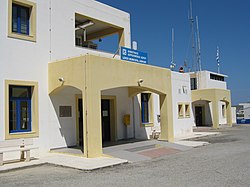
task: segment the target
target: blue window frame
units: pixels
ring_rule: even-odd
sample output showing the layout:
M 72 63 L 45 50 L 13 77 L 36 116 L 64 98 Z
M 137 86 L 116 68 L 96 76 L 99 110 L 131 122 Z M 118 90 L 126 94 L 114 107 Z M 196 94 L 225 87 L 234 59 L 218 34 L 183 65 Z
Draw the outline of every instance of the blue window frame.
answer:
M 150 94 L 146 93 L 142 93 L 141 96 L 141 115 L 142 123 L 149 123 L 149 100 Z
M 30 132 L 31 130 L 31 87 L 27 86 L 9 86 L 9 132 L 11 133 L 24 132 Z
M 12 7 L 12 32 L 18 33 L 21 34 L 29 35 L 30 19 L 30 8 L 16 4 L 13 4 Z

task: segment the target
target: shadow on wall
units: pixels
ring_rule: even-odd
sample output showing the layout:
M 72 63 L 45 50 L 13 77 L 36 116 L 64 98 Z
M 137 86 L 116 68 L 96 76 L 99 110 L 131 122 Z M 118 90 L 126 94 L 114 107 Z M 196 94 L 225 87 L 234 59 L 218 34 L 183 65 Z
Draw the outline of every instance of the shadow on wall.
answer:
M 152 135 L 152 132 L 154 128 L 158 128 L 156 127 L 152 127 L 149 125 L 145 125 L 143 126 L 141 122 L 141 106 L 140 97 L 134 96 L 134 114 L 135 134 L 135 138 L 139 140 L 145 140 L 150 139 L 150 135 Z M 155 120 L 151 119 L 153 124 L 154 126 L 154 121 Z M 156 130 L 160 131 L 158 129 Z M 149 111 L 152 112 L 154 111 Z
M 81 92 L 81 91 L 75 88 L 71 87 L 65 87 L 57 93 L 49 96 L 52 103 L 54 110 L 56 114 L 56 118 L 51 125 L 51 129 L 52 133 L 51 134 L 51 138 L 53 141 L 53 146 L 60 147 L 66 147 L 75 146 L 77 143 L 77 138 L 76 117 L 76 96 L 82 93 Z

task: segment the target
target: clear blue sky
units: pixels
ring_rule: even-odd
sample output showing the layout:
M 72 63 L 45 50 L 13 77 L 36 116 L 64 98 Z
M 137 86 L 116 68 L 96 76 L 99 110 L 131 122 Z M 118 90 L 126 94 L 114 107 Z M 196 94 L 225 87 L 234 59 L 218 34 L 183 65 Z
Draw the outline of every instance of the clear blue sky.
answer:
M 250 0 L 192 0 L 193 4 L 193 15 L 199 17 L 199 21 L 201 44 L 201 48 L 202 70 L 217 71 L 216 54 L 216 47 L 219 46 L 220 50 L 221 73 L 225 74 L 229 76 L 227 80 L 228 86 L 232 94 L 232 103 L 237 104 L 240 102 L 250 102 Z M 188 58 L 191 67 L 191 52 L 188 48 L 190 41 L 190 27 L 188 19 L 189 4 L 189 0 L 101 0 L 97 0 L 99 1 L 130 13 L 131 17 L 131 24 L 132 40 L 138 41 L 138 49 L 148 53 L 149 57 L 149 64 L 164 67 L 169 67 L 171 60 L 171 32 L 172 26 L 175 30 L 175 59 L 178 67 L 183 65 L 185 58 Z

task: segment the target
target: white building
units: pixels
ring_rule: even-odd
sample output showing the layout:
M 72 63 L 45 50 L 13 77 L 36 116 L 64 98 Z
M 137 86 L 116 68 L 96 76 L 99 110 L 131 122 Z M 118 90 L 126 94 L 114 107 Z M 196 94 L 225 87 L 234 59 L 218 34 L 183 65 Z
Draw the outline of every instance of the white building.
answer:
M 106 142 L 132 138 L 141 139 L 148 139 L 156 131 L 161 131 L 160 140 L 174 141 L 174 137 L 187 135 L 191 133 L 195 120 L 205 120 L 204 124 L 212 124 L 211 117 L 199 119 L 196 112 L 194 116 L 192 110 L 196 111 L 200 105 L 203 112 L 209 113 L 205 108 L 210 108 L 210 115 L 214 117 L 213 122 L 215 129 L 220 124 L 226 123 L 231 124 L 229 119 L 231 114 L 227 109 L 231 106 L 230 91 L 226 90 L 226 83 L 220 80 L 213 80 L 213 76 L 225 79 L 224 76 L 205 71 L 199 73 L 198 77 L 194 74 L 172 72 L 168 69 L 151 66 L 146 64 L 132 63 L 120 59 L 121 55 L 98 50 L 98 42 L 108 36 L 113 35 L 117 37 L 117 49 L 121 47 L 131 48 L 130 18 L 129 14 L 93 0 L 1 0 L 0 4 L 0 37 L 1 55 L 0 84 L 1 88 L 0 99 L 0 141 L 22 138 L 32 138 L 39 149 L 40 154 L 46 153 L 52 149 L 73 146 L 82 146 L 85 157 L 99 157 L 102 153 L 102 147 Z M 190 91 L 190 76 L 197 79 L 200 86 L 197 90 Z
M 225 75 L 212 72 L 208 71 L 201 71 L 194 73 L 190 73 L 191 81 L 192 98 L 193 102 L 192 107 L 196 126 L 212 126 L 216 128 L 220 126 L 218 125 L 230 124 L 232 123 L 231 110 L 231 97 L 230 90 L 227 90 L 227 85 L 225 80 L 227 76 Z
M 237 106 L 236 107 L 237 123 L 238 124 L 250 124 L 250 103 L 241 103 Z

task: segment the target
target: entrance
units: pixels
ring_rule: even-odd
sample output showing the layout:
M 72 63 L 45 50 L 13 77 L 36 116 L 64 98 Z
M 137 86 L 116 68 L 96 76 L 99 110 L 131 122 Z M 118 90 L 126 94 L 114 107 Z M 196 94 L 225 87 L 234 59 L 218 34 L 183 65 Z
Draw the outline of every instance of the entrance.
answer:
M 203 120 L 203 107 L 201 106 L 195 106 L 195 116 L 196 126 L 202 126 Z
M 101 108 L 102 124 L 102 140 L 103 142 L 110 141 L 111 141 L 111 133 L 110 120 L 111 122 L 110 117 L 110 100 L 106 99 L 102 99 L 101 102 Z
M 79 127 L 78 125 L 79 139 L 79 146 L 82 147 L 83 147 L 83 113 L 82 100 L 80 97 L 78 100 L 78 115 L 79 113 L 78 117 L 78 121 Z

